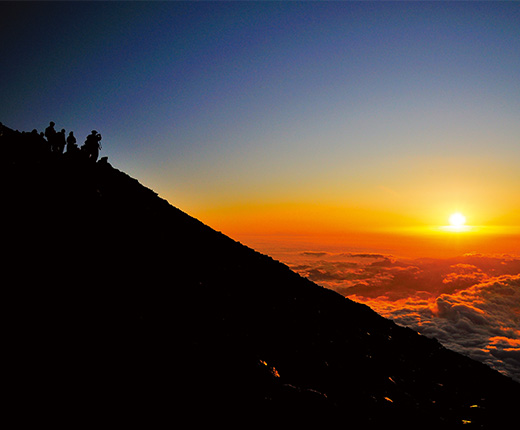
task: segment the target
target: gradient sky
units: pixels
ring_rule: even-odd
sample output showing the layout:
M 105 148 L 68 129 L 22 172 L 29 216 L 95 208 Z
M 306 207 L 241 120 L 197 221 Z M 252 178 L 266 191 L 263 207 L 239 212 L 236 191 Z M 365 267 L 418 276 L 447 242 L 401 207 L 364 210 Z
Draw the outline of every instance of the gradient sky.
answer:
M 434 252 L 431 241 L 454 242 L 435 231 L 454 211 L 462 211 L 476 230 L 464 234 L 468 248 L 458 247 L 455 251 L 515 252 L 520 247 L 520 2 L 302 2 L 212 2 L 208 3 L 150 2 L 1 3 L 0 8 L 0 121 L 17 130 L 43 130 L 52 119 L 58 128 L 73 130 L 81 143 L 92 128 L 102 133 L 103 152 L 116 167 L 132 175 L 173 204 L 215 228 L 247 244 L 252 236 L 313 236 L 350 242 L 351 247 L 376 248 L 395 241 L 398 233 L 416 254 Z

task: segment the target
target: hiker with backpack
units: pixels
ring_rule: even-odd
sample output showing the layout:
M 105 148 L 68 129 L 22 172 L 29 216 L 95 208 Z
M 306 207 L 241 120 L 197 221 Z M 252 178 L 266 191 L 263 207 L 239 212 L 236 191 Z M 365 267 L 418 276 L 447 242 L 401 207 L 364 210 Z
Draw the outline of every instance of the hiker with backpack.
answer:
M 87 159 L 91 161 L 96 162 L 99 155 L 99 151 L 101 148 L 100 142 L 101 136 L 96 130 L 92 130 L 91 134 L 87 136 L 86 140 L 84 144 L 81 148 L 81 151 L 86 155 Z

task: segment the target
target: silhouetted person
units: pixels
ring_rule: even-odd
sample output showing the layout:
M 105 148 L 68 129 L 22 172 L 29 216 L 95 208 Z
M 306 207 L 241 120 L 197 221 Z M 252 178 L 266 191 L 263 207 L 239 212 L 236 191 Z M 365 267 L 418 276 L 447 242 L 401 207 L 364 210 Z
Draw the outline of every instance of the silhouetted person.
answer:
M 64 150 L 66 143 L 65 133 L 65 129 L 60 130 L 62 131 L 56 133 L 55 137 L 54 150 L 55 153 L 62 154 Z
M 72 131 L 71 131 L 68 136 L 66 140 L 67 144 L 66 148 L 66 153 L 70 155 L 75 155 L 78 153 L 79 149 L 76 143 L 77 142 L 75 136 L 74 136 Z
M 56 132 L 54 128 L 55 123 L 51 121 L 49 125 L 45 130 L 45 132 L 44 134 L 52 150 L 53 145 L 55 140 Z
M 85 143 L 81 149 L 87 157 L 87 159 L 91 161 L 96 162 L 99 155 L 101 135 L 95 130 L 92 130 L 91 134 L 87 136 Z

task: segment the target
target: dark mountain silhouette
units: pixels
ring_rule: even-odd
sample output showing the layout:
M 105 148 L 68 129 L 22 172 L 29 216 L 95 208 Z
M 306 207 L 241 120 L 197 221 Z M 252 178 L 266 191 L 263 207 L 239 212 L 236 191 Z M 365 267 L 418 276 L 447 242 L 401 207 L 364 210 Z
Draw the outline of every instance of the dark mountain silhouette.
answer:
M 274 417 L 300 423 L 338 423 L 350 428 L 377 428 L 394 425 L 404 428 L 498 428 L 515 420 L 520 399 L 520 385 L 482 364 L 443 348 L 439 343 L 386 320 L 364 305 L 357 304 L 290 271 L 286 266 L 236 242 L 180 211 L 132 178 L 112 167 L 105 157 L 98 162 L 54 153 L 27 143 L 27 136 L 2 127 L 0 138 L 3 212 L 4 322 L 3 355 L 9 358 L 4 366 L 11 407 L 20 423 L 31 420 L 69 426 L 84 423 L 150 426 L 160 422 L 169 425 L 188 421 L 190 426 L 222 423 L 250 427 Z

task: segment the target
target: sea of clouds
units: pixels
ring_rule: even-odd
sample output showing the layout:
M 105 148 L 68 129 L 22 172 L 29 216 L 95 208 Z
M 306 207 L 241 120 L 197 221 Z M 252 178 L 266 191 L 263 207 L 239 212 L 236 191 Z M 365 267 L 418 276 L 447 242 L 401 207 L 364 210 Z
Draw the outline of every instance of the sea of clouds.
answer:
M 366 304 L 380 314 L 427 336 L 435 337 L 446 347 L 480 361 L 520 382 L 520 260 L 519 256 L 470 254 L 448 259 L 426 259 L 404 260 L 381 254 L 309 252 L 299 252 L 290 263 L 291 268 L 319 284 L 332 289 L 358 302 Z

